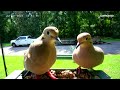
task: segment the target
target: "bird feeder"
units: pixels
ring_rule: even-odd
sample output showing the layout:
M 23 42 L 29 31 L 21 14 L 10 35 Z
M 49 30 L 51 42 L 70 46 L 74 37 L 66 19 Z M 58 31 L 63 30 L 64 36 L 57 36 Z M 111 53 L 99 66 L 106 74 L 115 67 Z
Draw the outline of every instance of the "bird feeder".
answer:
M 66 69 L 62 68 L 64 69 L 50 69 L 50 72 L 58 79 L 110 79 L 112 78 L 103 71 L 101 70 L 96 70 L 90 71 L 87 69 L 81 69 L 81 70 L 80 74 L 77 73 L 77 69 Z M 35 76 L 32 76 L 33 73 L 29 71 L 25 70 L 15 70 L 15 71 L 10 74 L 10 75 L 5 78 L 6 79 L 37 79 L 33 77 Z M 39 79 L 53 79 L 50 77 L 45 73 L 45 74 L 39 76 Z

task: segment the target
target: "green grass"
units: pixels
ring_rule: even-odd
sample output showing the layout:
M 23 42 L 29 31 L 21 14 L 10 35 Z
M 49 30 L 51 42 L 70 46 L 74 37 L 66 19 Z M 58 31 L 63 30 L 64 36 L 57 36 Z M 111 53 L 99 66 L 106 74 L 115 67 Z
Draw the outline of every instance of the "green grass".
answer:
M 106 73 L 113 79 L 120 79 L 120 54 L 116 54 L 118 55 L 105 55 L 105 58 L 103 64 L 100 65 L 94 68 L 96 70 L 102 70 Z M 23 56 L 5 56 L 6 65 L 7 67 L 8 75 L 14 71 L 15 70 L 24 70 L 23 63 Z M 59 68 L 60 70 L 60 68 L 71 69 L 73 68 L 74 69 L 78 67 L 78 65 L 74 63 L 73 64 L 73 60 L 69 58 L 67 58 L 69 59 L 65 58 L 61 59 L 63 58 L 58 58 L 54 65 L 53 65 L 51 69 L 55 69 Z M 1 55 L 0 60 L 0 79 L 4 79 L 5 77 L 4 67 L 2 57 Z
M 8 75 L 14 71 L 15 70 L 23 70 L 24 69 L 23 64 L 23 57 L 21 56 L 5 56 L 5 60 L 8 73 Z M 3 60 L 1 55 L 0 58 L 0 79 L 2 79 L 6 77 L 5 74 Z
M 11 44 L 9 43 L 3 43 L 3 47 L 11 46 Z
M 105 59 L 103 63 L 103 64 L 100 65 L 94 68 L 96 70 L 102 70 L 108 74 L 112 79 L 120 79 L 120 54 L 116 55 L 105 55 Z
M 110 37 L 106 37 L 101 39 L 103 40 L 101 41 L 110 42 L 120 41 L 120 39 L 114 39 Z

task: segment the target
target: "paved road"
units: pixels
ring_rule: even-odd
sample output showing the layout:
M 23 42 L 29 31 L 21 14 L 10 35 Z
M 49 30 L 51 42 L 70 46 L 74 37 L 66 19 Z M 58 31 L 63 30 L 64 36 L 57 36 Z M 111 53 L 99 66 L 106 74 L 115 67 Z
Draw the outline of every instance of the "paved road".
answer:
M 99 44 L 94 46 L 98 46 L 102 48 L 105 54 L 120 54 L 120 42 L 113 42 L 110 44 Z M 27 47 L 14 47 L 14 48 L 10 46 L 11 47 L 5 47 L 3 48 L 5 56 L 6 55 L 24 55 L 24 53 L 27 49 L 29 47 L 25 46 Z M 57 50 L 57 55 L 65 55 L 72 54 L 73 50 L 75 49 L 75 45 L 66 45 L 64 46 L 56 46 Z M 0 55 L 2 55 L 1 50 L 0 48 Z

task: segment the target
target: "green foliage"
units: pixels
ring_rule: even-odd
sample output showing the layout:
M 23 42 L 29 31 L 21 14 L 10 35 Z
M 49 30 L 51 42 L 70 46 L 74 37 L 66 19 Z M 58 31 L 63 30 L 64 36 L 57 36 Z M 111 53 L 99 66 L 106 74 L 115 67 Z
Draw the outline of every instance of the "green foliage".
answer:
M 56 26 L 59 30 L 60 31 L 59 36 L 61 38 L 76 38 L 79 33 L 84 32 L 88 32 L 93 36 L 102 36 L 107 37 L 120 38 L 120 11 L 1 11 L 0 14 L 0 29 L 1 27 L 0 34 L 2 35 L 4 43 L 5 42 L 9 42 L 10 40 L 15 38 L 19 36 L 20 35 L 30 35 L 37 38 L 38 37 L 40 36 L 43 30 L 46 26 L 52 25 Z M 111 14 L 115 16 L 113 17 L 103 17 L 99 18 L 100 15 L 108 15 Z
M 2 11 L 0 11 L 0 38 L 2 41 L 2 43 L 5 39 L 5 35 L 6 31 L 5 29 L 6 23 L 6 19 L 7 21 L 5 13 Z

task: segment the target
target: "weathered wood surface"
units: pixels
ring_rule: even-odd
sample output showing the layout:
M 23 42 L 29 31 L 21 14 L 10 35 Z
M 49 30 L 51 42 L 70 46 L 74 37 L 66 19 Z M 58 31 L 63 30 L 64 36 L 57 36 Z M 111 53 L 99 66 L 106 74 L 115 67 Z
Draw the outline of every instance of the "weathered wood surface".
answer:
M 13 72 L 4 79 L 20 79 L 20 76 L 23 71 L 24 70 L 16 70 Z M 21 78 L 22 80 L 22 77 Z

